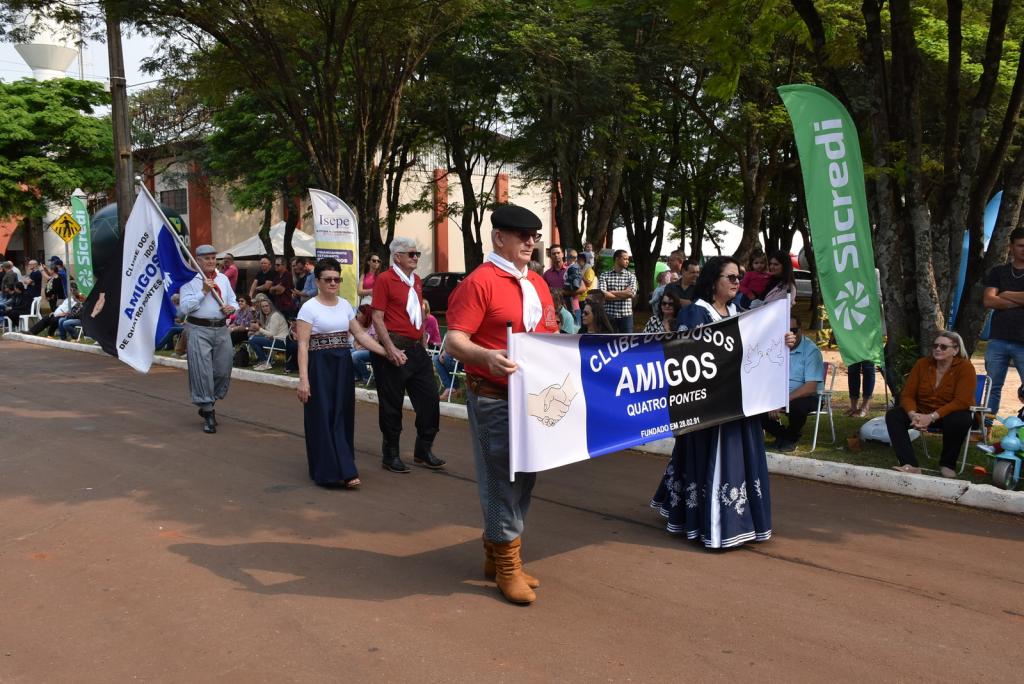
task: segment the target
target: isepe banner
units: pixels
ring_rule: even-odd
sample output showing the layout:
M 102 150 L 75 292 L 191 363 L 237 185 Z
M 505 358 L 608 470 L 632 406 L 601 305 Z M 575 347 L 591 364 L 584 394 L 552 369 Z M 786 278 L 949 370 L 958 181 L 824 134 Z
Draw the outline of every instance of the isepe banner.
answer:
M 120 270 L 113 263 L 108 267 L 83 308 L 82 322 L 87 334 L 98 342 L 104 350 L 140 372 L 148 372 L 152 362 L 157 341 L 164 337 L 173 325 L 176 307 L 172 299 L 182 285 L 192 280 L 197 273 L 187 263 L 179 242 L 150 194 L 143 187 L 134 204 L 125 228 Z
M 79 291 L 84 297 L 88 296 L 95 284 L 95 278 L 93 269 L 91 243 L 90 224 L 89 216 L 84 195 L 80 190 L 76 190 L 70 201 L 72 216 L 81 227 L 81 231 L 74 238 L 71 245 L 71 259 Z
M 339 296 L 349 301 L 354 307 L 358 306 L 357 285 L 359 277 L 358 224 L 355 214 L 347 204 L 332 194 L 321 190 L 309 189 L 314 223 L 314 233 L 316 241 L 316 259 L 332 257 L 338 260 L 342 266 Z
M 848 365 L 866 360 L 883 364 L 883 343 L 881 308 L 876 287 L 875 268 L 859 140 L 856 129 L 846 109 L 829 93 L 813 86 L 799 84 L 783 86 L 778 89 L 791 118 L 802 170 L 810 232 L 822 294 L 831 325 L 844 362 Z
M 789 353 L 784 340 L 789 328 L 789 301 L 779 300 L 720 322 L 677 333 L 618 335 L 555 335 L 517 333 L 510 336 L 509 357 L 520 367 L 509 379 L 510 472 L 536 472 L 580 461 L 666 437 L 717 425 L 744 416 L 754 416 L 788 405 Z

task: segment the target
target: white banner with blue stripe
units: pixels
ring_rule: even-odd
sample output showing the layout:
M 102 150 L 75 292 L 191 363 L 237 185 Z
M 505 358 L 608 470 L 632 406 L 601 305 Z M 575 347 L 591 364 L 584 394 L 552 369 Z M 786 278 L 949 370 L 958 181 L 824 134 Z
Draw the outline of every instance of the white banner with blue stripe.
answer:
M 677 333 L 620 335 L 554 335 L 519 333 L 510 335 L 509 355 L 519 368 L 509 379 L 510 472 L 536 472 L 614 452 L 651 441 L 724 423 L 745 416 L 754 416 L 788 405 L 789 352 L 784 339 L 789 327 L 789 301 L 779 300 L 732 318 Z
M 162 213 L 148 192 L 143 192 L 138 195 L 126 225 L 124 237 L 116 343 L 117 357 L 138 371 L 147 372 L 151 366 L 157 341 L 165 335 L 174 323 L 176 307 L 172 299 L 182 285 L 195 277 L 196 271 L 189 266 L 171 226 L 166 223 Z

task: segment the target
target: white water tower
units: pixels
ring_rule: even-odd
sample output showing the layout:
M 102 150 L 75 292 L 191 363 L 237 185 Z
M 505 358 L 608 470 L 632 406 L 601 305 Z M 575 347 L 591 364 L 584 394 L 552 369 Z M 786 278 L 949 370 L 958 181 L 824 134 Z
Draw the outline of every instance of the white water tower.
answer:
M 14 45 L 18 53 L 31 69 L 36 80 L 46 80 L 65 77 L 66 72 L 78 55 L 78 50 L 71 39 L 59 31 L 58 27 L 44 20 L 36 34 L 32 43 Z

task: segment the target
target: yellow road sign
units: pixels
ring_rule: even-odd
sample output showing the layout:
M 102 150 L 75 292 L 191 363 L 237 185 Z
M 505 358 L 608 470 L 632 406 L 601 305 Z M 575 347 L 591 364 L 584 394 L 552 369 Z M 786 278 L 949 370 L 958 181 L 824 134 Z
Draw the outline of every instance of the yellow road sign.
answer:
M 68 213 L 64 213 L 59 217 L 50 225 L 50 229 L 63 239 L 67 243 L 73 240 L 78 233 L 82 230 L 81 225 Z

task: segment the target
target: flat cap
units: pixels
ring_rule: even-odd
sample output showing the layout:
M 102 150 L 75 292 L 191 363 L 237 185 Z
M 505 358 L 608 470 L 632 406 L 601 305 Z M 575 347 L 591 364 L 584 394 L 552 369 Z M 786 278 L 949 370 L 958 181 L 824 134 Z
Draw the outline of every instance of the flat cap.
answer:
M 531 211 L 523 207 L 509 204 L 500 206 L 491 213 L 491 223 L 494 228 L 515 231 L 535 231 L 542 228 L 541 219 Z
M 196 256 L 213 255 L 217 254 L 216 249 L 211 245 L 208 244 L 198 245 L 195 252 Z

